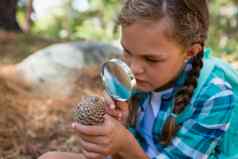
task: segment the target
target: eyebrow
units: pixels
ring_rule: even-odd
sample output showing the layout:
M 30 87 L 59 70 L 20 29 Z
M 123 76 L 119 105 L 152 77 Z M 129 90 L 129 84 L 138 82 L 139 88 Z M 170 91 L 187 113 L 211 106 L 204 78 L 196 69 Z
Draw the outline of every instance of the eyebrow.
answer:
M 163 59 L 164 57 L 161 55 L 156 55 L 153 54 L 149 55 L 140 55 L 143 57 L 149 58 L 147 57 L 152 58 L 159 58 Z M 121 43 L 121 44 L 123 48 L 127 53 L 132 54 L 132 53 L 129 49 L 128 50 L 122 42 Z

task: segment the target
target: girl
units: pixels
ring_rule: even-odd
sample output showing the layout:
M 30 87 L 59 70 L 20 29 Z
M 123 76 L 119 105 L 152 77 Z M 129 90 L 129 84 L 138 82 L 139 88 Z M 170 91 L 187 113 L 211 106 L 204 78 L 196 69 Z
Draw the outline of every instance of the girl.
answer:
M 168 159 L 181 158 L 192 158 L 196 159 L 205 158 L 235 158 L 238 153 L 234 152 L 234 146 L 232 142 L 238 142 L 238 136 L 233 136 L 235 123 L 232 113 L 236 108 L 234 107 L 235 101 L 234 91 L 229 81 L 225 78 L 226 70 L 221 67 L 214 67 L 209 73 L 206 80 L 201 80 L 203 75 L 199 74 L 203 70 L 204 74 L 208 70 L 202 67 L 206 64 L 204 56 L 209 50 L 204 49 L 204 44 L 207 38 L 208 26 L 209 22 L 208 3 L 206 0 L 126 0 L 119 16 L 119 21 L 122 27 L 122 36 L 121 43 L 124 49 L 124 59 L 131 68 L 136 78 L 138 90 L 145 92 L 134 96 L 128 108 L 123 103 L 115 102 L 112 106 L 118 109 L 108 111 L 109 115 L 105 115 L 105 121 L 103 125 L 99 126 L 85 126 L 74 123 L 73 126 L 79 134 L 81 140 L 82 150 L 82 154 L 64 153 L 49 153 L 42 156 L 41 159 L 77 159 L 81 158 L 92 159 L 101 159 L 116 154 L 124 159 L 133 159 L 164 158 Z M 122 123 L 126 117 L 129 120 L 126 128 Z M 130 111 L 129 116 L 127 117 L 129 109 Z

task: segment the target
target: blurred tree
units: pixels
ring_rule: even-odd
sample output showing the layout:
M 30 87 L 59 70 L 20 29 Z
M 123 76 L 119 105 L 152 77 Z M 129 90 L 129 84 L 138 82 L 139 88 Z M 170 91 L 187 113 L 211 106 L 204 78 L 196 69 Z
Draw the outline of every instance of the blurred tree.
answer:
M 82 39 L 104 41 L 108 42 L 117 41 L 119 37 L 119 30 L 116 21 L 118 12 L 120 8 L 121 0 L 84 0 L 88 6 L 83 9 L 77 9 L 76 5 L 81 6 L 83 0 L 61 0 L 63 4 L 59 7 L 58 5 L 55 9 L 50 9 L 50 17 L 43 17 L 43 19 L 37 19 L 34 22 L 35 26 L 32 26 L 32 33 L 39 35 L 45 35 L 52 38 L 64 38 L 74 40 Z M 213 49 L 215 54 L 219 56 L 223 54 L 233 53 L 238 52 L 238 0 L 217 0 L 213 1 L 209 1 L 210 5 L 211 18 L 211 22 L 207 44 L 207 45 Z M 20 10 L 24 15 L 22 16 L 24 20 L 20 21 L 19 17 L 19 22 L 24 22 L 26 18 L 31 16 L 26 16 L 26 12 L 27 6 L 26 2 L 31 3 L 30 0 L 18 0 L 21 1 L 25 1 L 25 7 Z M 25 25 L 21 23 L 23 27 Z
M 59 7 L 53 13 L 53 8 L 49 17 L 44 17 L 43 19 L 36 22 L 36 26 L 34 26 L 34 33 L 38 34 L 43 32 L 48 36 L 54 38 L 65 38 L 73 40 L 78 39 L 86 39 L 104 41 L 111 41 L 115 39 L 119 32 L 115 32 L 116 24 L 116 17 L 119 9 L 119 5 L 120 1 L 116 0 L 104 0 L 100 1 L 96 0 L 87 0 L 89 7 L 81 10 L 77 8 L 73 2 L 76 0 L 62 0 L 63 6 Z M 80 0 L 75 4 L 80 6 Z
M 76 37 L 82 37 L 88 39 L 92 39 L 103 41 L 112 41 L 119 38 L 118 37 L 117 23 L 116 21 L 117 19 L 117 15 L 120 8 L 120 4 L 121 0 L 99 0 L 101 1 L 95 0 L 88 0 L 88 1 L 90 5 L 90 9 L 89 10 L 98 12 L 96 13 L 98 14 L 93 14 L 86 19 L 87 18 L 82 18 L 83 16 L 81 15 L 87 15 L 86 12 L 79 12 L 78 15 L 79 18 L 82 19 L 81 24 L 76 26 L 76 33 L 73 35 Z
M 237 43 L 238 39 L 238 0 L 218 0 L 214 1 L 210 1 L 211 22 L 210 29 L 209 33 L 208 46 L 213 48 L 216 55 L 220 56 L 224 54 L 229 54 L 233 53 L 234 55 L 238 51 L 238 47 Z
M 16 19 L 17 2 L 17 0 L 0 0 L 0 28 L 4 30 L 10 31 L 14 31 L 19 32 L 21 31 L 21 29 Z

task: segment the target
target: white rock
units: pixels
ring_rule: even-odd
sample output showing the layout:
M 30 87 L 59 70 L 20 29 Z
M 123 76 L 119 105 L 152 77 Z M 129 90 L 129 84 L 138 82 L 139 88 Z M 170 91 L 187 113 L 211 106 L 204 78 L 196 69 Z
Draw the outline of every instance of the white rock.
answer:
M 108 44 L 105 44 L 97 42 L 73 42 L 67 43 L 57 44 L 53 45 L 34 53 L 25 59 L 20 63 L 16 65 L 16 71 L 18 75 L 24 82 L 29 85 L 33 93 L 49 96 L 67 96 L 71 95 L 74 85 L 75 80 L 79 77 L 77 77 L 78 72 L 81 68 L 89 66 L 93 64 L 100 64 L 111 57 L 120 55 L 121 50 Z

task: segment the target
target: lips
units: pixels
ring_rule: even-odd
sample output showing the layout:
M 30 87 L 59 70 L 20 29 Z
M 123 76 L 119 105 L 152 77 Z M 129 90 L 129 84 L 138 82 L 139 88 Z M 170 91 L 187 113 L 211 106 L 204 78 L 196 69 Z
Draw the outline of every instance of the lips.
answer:
M 139 83 L 146 83 L 146 81 L 138 79 L 136 79 L 136 82 Z

